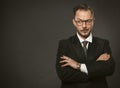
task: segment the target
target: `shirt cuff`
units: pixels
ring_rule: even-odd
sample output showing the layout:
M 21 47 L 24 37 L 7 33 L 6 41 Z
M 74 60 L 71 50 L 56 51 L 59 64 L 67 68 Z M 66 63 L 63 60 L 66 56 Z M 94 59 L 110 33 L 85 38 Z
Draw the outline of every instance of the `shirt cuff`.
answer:
M 85 72 L 84 73 L 88 74 L 88 72 L 87 68 L 85 64 L 81 64 L 80 68 L 81 72 Z

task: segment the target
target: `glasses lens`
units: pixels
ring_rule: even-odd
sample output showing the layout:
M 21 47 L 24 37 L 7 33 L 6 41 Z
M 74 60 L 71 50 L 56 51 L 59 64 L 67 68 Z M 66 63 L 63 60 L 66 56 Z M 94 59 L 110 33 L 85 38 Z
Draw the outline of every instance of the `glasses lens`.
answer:
M 75 20 L 75 21 L 78 25 L 82 25 L 84 21 L 87 25 L 88 25 L 92 23 L 93 20 L 91 19 L 87 19 L 89 20 Z

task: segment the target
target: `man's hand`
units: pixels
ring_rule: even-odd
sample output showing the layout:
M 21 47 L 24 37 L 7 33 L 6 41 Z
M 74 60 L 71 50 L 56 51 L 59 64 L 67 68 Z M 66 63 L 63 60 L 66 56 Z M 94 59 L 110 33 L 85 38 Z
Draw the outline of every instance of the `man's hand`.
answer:
M 61 58 L 60 64 L 61 63 L 62 64 L 61 67 L 64 67 L 69 66 L 75 69 L 80 69 L 80 63 L 77 62 L 69 57 L 63 55 Z
M 110 56 L 109 54 L 105 53 L 101 55 L 100 55 L 96 61 L 104 61 L 109 60 Z

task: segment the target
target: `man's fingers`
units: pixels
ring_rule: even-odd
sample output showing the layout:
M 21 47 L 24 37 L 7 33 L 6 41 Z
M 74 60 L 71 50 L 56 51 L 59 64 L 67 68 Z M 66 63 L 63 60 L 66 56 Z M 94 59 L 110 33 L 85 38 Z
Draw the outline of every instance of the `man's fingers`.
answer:
M 64 56 L 60 57 L 61 59 L 70 60 L 72 58 L 62 55 Z
M 111 57 L 110 56 L 108 53 L 107 55 L 104 56 L 106 57 L 102 57 L 106 60 L 107 60 Z
M 109 53 L 105 58 L 105 60 L 109 60 L 110 56 Z
M 69 61 L 67 60 L 64 60 L 60 61 L 60 63 L 64 63 Z
M 108 53 L 108 58 L 110 58 L 110 55 Z
M 110 54 L 105 53 L 101 55 L 100 56 L 96 61 L 100 61 L 103 60 L 104 61 L 109 60 L 110 56 Z
M 60 66 L 63 67 L 69 66 L 69 63 L 66 63 L 64 64 Z
M 69 61 L 72 59 L 64 55 L 61 57 L 60 58 L 63 59 L 60 62 L 62 64 L 61 67 L 66 67 L 66 66 L 69 66 Z M 63 64 L 62 63 L 63 63 Z

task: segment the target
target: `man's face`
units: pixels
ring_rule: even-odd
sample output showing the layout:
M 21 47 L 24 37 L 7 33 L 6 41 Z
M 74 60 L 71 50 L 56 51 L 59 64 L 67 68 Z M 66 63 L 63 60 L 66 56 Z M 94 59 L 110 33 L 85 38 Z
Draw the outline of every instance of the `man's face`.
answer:
M 75 15 L 75 18 L 73 19 L 73 23 L 77 30 L 79 34 L 82 38 L 87 38 L 89 35 L 92 29 L 94 21 L 93 23 L 93 16 L 89 10 L 86 11 L 82 10 L 78 10 Z

